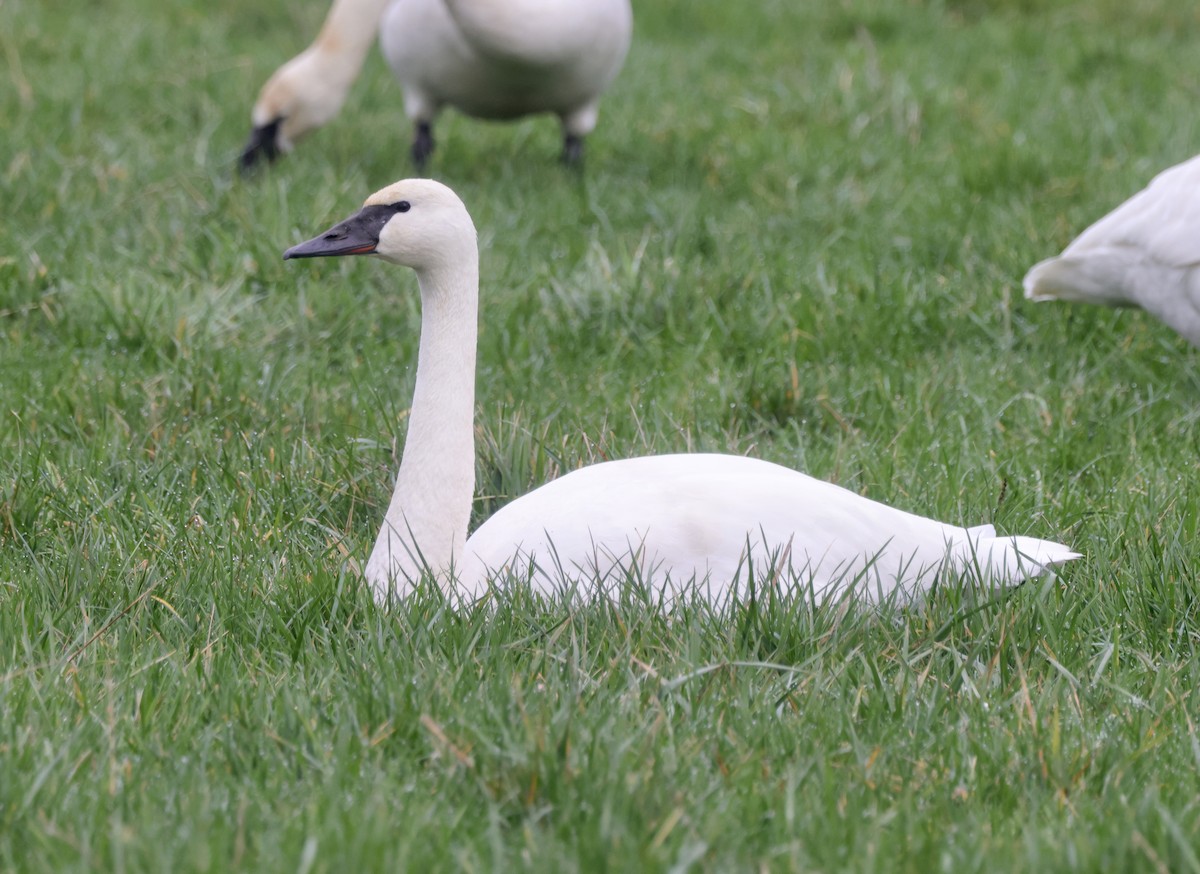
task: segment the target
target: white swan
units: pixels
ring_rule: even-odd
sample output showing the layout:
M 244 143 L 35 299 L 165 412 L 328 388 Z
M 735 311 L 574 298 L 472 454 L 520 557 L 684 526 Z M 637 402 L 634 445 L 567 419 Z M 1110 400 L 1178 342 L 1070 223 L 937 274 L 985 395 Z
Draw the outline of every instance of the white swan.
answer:
M 1190 342 L 1200 347 L 1200 155 L 1159 173 L 1148 186 L 1085 230 L 1058 256 L 1038 263 L 1024 276 L 1025 297 L 1035 301 L 1059 299 L 1120 307 L 1140 307 L 1160 319 Z
M 563 158 L 570 163 L 581 160 L 583 139 L 596 125 L 599 99 L 623 65 L 633 30 L 629 0 L 335 0 L 314 44 L 276 71 L 262 89 L 252 111 L 253 130 L 240 160 L 244 169 L 288 151 L 300 137 L 331 120 L 340 109 L 378 30 L 386 59 L 403 88 L 406 113 L 415 126 L 412 158 L 421 167 L 433 149 L 432 124 L 441 107 L 450 105 L 473 117 L 504 120 L 547 111 L 560 117 L 564 138 Z
M 990 583 L 1013 583 L 1078 555 L 1060 544 L 1023 537 L 997 537 L 991 526 L 966 529 L 909 514 L 775 464 L 744 457 L 708 454 L 652 456 L 597 464 L 567 474 L 506 505 L 466 538 L 474 486 L 474 393 L 478 306 L 478 256 L 475 230 L 467 210 L 453 192 L 436 181 L 402 180 L 372 195 L 358 213 L 318 237 L 287 250 L 285 258 L 373 254 L 416 271 L 423 305 L 416 383 L 402 461 L 390 507 L 364 572 L 379 602 L 409 594 L 429 569 L 455 598 L 478 599 L 498 570 L 527 579 L 540 591 L 553 592 L 571 579 L 619 587 L 630 572 L 641 577 L 666 601 L 695 581 L 701 594 L 713 599 L 744 590 L 751 566 L 756 577 L 798 581 L 824 597 L 857 582 L 868 599 L 900 589 L 903 596 L 927 589 L 938 575 L 969 573 L 976 566 Z

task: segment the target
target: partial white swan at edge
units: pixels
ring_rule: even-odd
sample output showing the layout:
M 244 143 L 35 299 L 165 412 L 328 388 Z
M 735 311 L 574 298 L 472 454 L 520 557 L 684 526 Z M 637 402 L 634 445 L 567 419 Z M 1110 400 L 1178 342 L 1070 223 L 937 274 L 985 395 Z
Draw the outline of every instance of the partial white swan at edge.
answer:
M 840 592 L 856 580 L 866 598 L 919 595 L 938 579 L 974 573 L 993 584 L 1012 584 L 1079 555 L 1062 544 L 1025 537 L 997 536 L 990 525 L 968 529 L 909 514 L 776 464 L 741 456 L 698 454 L 650 456 L 596 464 L 571 472 L 507 504 L 466 537 L 475 485 L 474 404 L 478 308 L 478 255 L 475 228 L 465 207 L 451 189 L 429 179 L 401 180 L 369 197 L 360 211 L 316 238 L 287 250 L 285 258 L 372 254 L 416 271 L 421 298 L 422 318 L 415 389 L 395 492 L 364 572 L 379 603 L 410 594 L 429 570 L 452 598 L 471 600 L 486 594 L 490 580 L 510 575 L 529 581 L 538 590 L 553 594 L 575 579 L 617 586 L 632 571 L 666 600 L 687 588 L 713 600 L 740 594 L 747 583 L 746 567 L 773 569 L 770 578 L 797 580 L 823 598 Z
M 1159 173 L 1148 186 L 1086 229 L 1058 256 L 1040 262 L 1028 271 L 1023 281 L 1025 296 L 1033 301 L 1064 300 L 1119 307 L 1139 307 L 1152 314 L 1196 346 L 1200 346 L 1200 155 Z

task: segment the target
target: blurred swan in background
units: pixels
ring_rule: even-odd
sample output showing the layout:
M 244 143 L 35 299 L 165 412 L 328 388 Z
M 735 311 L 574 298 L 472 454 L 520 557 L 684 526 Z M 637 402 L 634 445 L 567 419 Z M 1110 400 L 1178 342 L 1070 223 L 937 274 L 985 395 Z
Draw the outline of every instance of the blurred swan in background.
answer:
M 476 118 L 503 120 L 549 111 L 561 119 L 564 161 L 577 164 L 582 158 L 584 139 L 596 126 L 600 98 L 622 67 L 633 34 L 630 0 L 335 0 L 313 45 L 278 69 L 264 85 L 252 110 L 252 133 L 240 159 L 243 170 L 291 150 L 296 141 L 337 115 L 377 33 L 385 56 L 403 90 L 405 111 L 415 128 L 411 155 L 420 168 L 434 149 L 432 125 L 441 108 L 448 105 Z

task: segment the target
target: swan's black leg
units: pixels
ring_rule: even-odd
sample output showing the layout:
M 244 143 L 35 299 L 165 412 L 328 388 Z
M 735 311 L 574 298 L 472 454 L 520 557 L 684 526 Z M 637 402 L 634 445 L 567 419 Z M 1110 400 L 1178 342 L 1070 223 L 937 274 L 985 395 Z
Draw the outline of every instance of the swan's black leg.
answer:
M 411 151 L 413 161 L 418 171 L 423 171 L 429 158 L 433 151 L 435 143 L 433 138 L 431 124 L 423 121 L 416 124 L 414 140 Z
M 562 156 L 562 161 L 565 165 L 573 167 L 581 167 L 583 160 L 583 138 L 569 133 L 564 136 Z

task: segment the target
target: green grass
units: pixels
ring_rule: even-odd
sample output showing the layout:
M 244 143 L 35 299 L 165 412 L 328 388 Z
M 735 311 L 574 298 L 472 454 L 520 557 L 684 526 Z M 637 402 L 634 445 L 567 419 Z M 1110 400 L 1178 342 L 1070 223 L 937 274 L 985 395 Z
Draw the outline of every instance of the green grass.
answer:
M 1200 871 L 1200 814 L 1197 352 L 1144 313 L 1023 302 L 1021 274 L 1199 143 L 1200 17 L 1178 0 L 643 2 L 630 61 L 605 102 L 582 180 L 557 167 L 558 130 L 547 118 L 501 127 L 445 116 L 431 172 L 460 191 L 480 227 L 484 281 L 478 396 L 480 517 L 549 477 L 593 458 L 694 449 L 755 453 L 924 515 L 1068 541 L 1087 555 L 1058 576 L 981 603 L 970 591 L 944 591 L 924 605 L 886 613 L 764 602 L 661 616 L 640 603 L 548 605 L 515 593 L 489 608 L 453 615 L 430 596 L 385 615 L 373 606 L 344 557 L 365 558 L 386 502 L 412 383 L 419 312 L 412 277 L 372 262 L 282 264 L 281 250 L 349 213 L 368 193 L 410 172 L 398 88 L 374 55 L 342 116 L 270 171 L 243 183 L 231 173 L 257 86 L 316 31 L 323 4 L 98 2 L 79 6 L 0 0 L 0 870 L 32 871 L 675 870 L 955 871 Z

